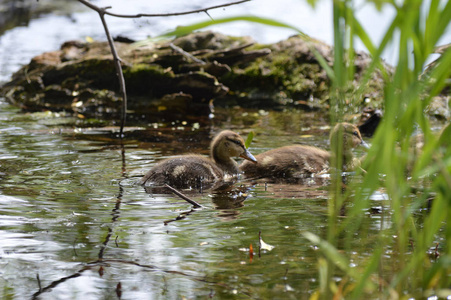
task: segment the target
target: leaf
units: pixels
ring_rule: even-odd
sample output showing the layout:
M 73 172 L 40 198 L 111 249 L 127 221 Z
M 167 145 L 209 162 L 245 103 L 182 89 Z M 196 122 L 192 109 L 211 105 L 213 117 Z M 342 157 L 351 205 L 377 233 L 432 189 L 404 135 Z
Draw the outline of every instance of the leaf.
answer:
M 291 25 L 271 19 L 253 16 L 245 15 L 243 16 L 239 16 L 205 21 L 186 26 L 179 26 L 174 30 L 160 36 L 166 38 L 174 36 L 182 36 L 190 33 L 196 30 L 198 30 L 214 25 L 232 22 L 239 21 L 246 21 L 251 22 L 258 23 L 275 27 L 280 27 L 294 30 L 295 31 L 302 36 L 308 38 L 308 36 L 304 33 L 295 27 Z
M 252 131 L 250 132 L 249 133 L 245 142 L 245 145 L 246 149 L 249 148 L 250 145 L 254 137 L 254 132 Z
M 307 0 L 307 3 L 313 8 L 315 8 L 318 1 L 319 0 Z
M 273 248 L 274 250 L 274 246 L 270 245 L 266 243 L 262 240 L 262 239 L 260 234 L 259 240 L 260 246 L 260 250 L 264 250 L 271 251 Z
M 258 23 L 270 26 L 279 27 L 290 29 L 296 32 L 300 35 L 307 40 L 310 40 L 310 37 L 295 27 L 291 25 L 271 19 L 247 15 L 239 16 L 205 21 L 185 26 L 179 26 L 174 30 L 168 32 L 157 37 L 151 38 L 141 41 L 134 43 L 134 46 L 138 47 L 152 43 L 159 40 L 182 36 L 186 35 L 194 31 L 202 29 L 211 26 L 219 24 L 234 22 L 239 21 L 244 21 Z

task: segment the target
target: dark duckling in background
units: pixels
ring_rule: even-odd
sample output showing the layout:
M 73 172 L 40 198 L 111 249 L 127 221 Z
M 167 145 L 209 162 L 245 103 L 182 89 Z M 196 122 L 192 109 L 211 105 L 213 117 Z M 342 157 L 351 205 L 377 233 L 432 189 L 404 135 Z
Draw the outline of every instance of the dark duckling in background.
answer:
M 240 168 L 247 178 L 270 178 L 275 180 L 292 181 L 296 181 L 299 179 L 310 177 L 314 174 L 329 172 L 330 167 L 331 153 L 315 147 L 303 145 L 291 145 L 270 150 L 256 155 L 257 163 L 251 164 L 245 161 L 241 164 Z M 331 149 L 335 149 L 334 154 L 341 147 L 341 159 L 343 170 L 351 170 L 359 165 L 358 159 L 354 158 L 351 149 L 360 145 L 365 147 L 369 147 L 363 140 L 357 127 L 349 123 L 338 123 L 333 129 L 330 134 L 330 139 Z
M 210 158 L 194 154 L 181 155 L 163 160 L 146 173 L 144 177 L 140 180 L 140 185 L 151 186 L 162 186 L 166 184 L 176 188 L 194 188 L 207 187 L 230 176 L 234 176 L 239 174 L 239 170 L 238 165 L 232 157 L 241 157 L 255 163 L 256 159 L 245 147 L 244 140 L 236 133 L 232 131 L 226 130 L 219 133 L 212 141 L 210 147 Z

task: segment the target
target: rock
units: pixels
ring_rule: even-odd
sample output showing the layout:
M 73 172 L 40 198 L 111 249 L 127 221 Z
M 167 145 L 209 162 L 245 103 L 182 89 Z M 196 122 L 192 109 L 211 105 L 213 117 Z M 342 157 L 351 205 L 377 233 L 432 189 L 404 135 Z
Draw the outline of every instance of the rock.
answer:
M 312 47 L 323 56 L 329 65 L 333 65 L 333 52 L 330 46 L 318 41 L 306 42 L 302 37 L 296 36 L 272 45 L 259 45 L 247 37 L 231 37 L 209 31 L 194 33 L 168 41 L 149 43 L 139 46 L 135 44 L 115 42 L 121 60 L 128 96 L 128 110 L 143 115 L 155 115 L 163 112 L 179 114 L 182 109 L 188 114 L 208 114 L 211 100 L 217 105 L 268 108 L 295 106 L 303 109 L 328 110 L 331 82 L 312 51 Z M 67 111 L 88 116 L 105 117 L 117 116 L 121 110 L 121 98 L 117 76 L 109 46 L 106 42 L 95 42 L 67 41 L 58 50 L 41 54 L 13 75 L 12 80 L 0 88 L 0 93 L 12 104 L 31 110 L 43 110 Z M 382 99 L 383 91 L 383 78 L 377 71 L 361 96 L 354 95 L 359 78 L 371 60 L 368 54 L 356 52 L 356 79 L 354 85 L 346 88 L 347 96 L 372 98 L 371 105 L 377 108 Z M 357 99 L 354 103 L 366 103 Z M 357 105 L 356 110 L 362 109 Z
M 427 106 L 425 111 L 431 116 L 432 116 L 438 119 L 443 120 L 449 121 L 451 118 L 449 96 L 437 96 L 432 99 L 431 103 Z

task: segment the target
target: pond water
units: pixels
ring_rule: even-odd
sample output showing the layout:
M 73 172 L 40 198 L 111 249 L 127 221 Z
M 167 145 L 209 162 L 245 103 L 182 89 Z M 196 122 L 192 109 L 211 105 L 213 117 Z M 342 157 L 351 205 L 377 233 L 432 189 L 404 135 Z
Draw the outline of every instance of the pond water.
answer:
M 305 143 L 326 147 L 328 127 L 323 127 L 324 121 L 316 113 L 251 111 L 236 110 L 233 114 L 219 109 L 209 124 L 200 127 L 195 123 L 154 124 L 126 128 L 127 138 L 121 143 L 117 137 L 117 128 L 107 127 L 95 128 L 79 126 L 74 127 L 74 118 L 47 113 L 24 114 L 5 103 L 0 103 L 0 299 L 109 299 L 120 293 L 122 299 L 166 299 L 219 297 L 232 299 L 249 298 L 299 299 L 308 297 L 317 286 L 317 248 L 301 236 L 305 230 L 324 236 L 327 219 L 327 185 L 313 183 L 304 185 L 258 184 L 240 181 L 226 191 L 187 192 L 192 199 L 202 204 L 205 208 L 193 210 L 191 205 L 174 195 L 149 194 L 140 186 L 134 184 L 157 160 L 186 151 L 206 153 L 210 137 L 221 128 L 235 129 L 244 136 L 252 129 L 257 133 L 250 150 L 255 154 L 272 147 L 294 143 Z M 380 216 L 368 214 L 369 237 L 380 228 Z M 259 249 L 259 231 L 264 242 L 275 247 Z M 374 200 L 376 207 L 384 204 L 383 196 Z M 371 249 L 360 246 L 358 253 L 370 253 Z M 251 244 L 254 255 L 250 257 Z

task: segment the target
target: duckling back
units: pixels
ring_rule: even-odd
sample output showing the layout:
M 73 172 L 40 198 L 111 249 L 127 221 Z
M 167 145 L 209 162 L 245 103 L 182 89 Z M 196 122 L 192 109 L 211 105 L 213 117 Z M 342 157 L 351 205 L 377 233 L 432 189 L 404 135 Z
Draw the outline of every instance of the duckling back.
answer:
M 165 184 L 179 188 L 197 188 L 204 187 L 210 183 L 220 180 L 224 177 L 224 172 L 208 158 L 198 155 L 183 155 L 164 160 L 148 171 L 140 181 L 140 185 L 147 185 L 162 186 Z
M 260 154 L 256 156 L 257 164 L 251 164 L 245 161 L 240 167 L 246 177 L 253 178 L 269 178 L 274 180 L 291 181 L 295 182 L 303 178 L 310 177 L 314 174 L 323 173 L 329 171 L 330 166 L 331 154 L 324 150 L 315 147 L 300 145 L 293 145 L 274 149 Z M 357 127 L 348 123 L 338 123 L 331 132 L 330 139 L 332 149 L 332 153 L 341 153 L 341 162 L 345 170 L 351 169 L 358 165 L 353 156 L 351 149 L 360 145 L 367 145 L 363 140 Z
M 256 156 L 257 163 L 252 163 L 245 161 L 241 164 L 240 168 L 247 178 L 271 178 L 275 180 L 293 181 L 311 176 L 312 174 L 324 172 L 329 169 L 329 161 L 330 155 L 328 152 L 315 147 L 300 145 L 293 145 L 274 149 L 264 152 Z

